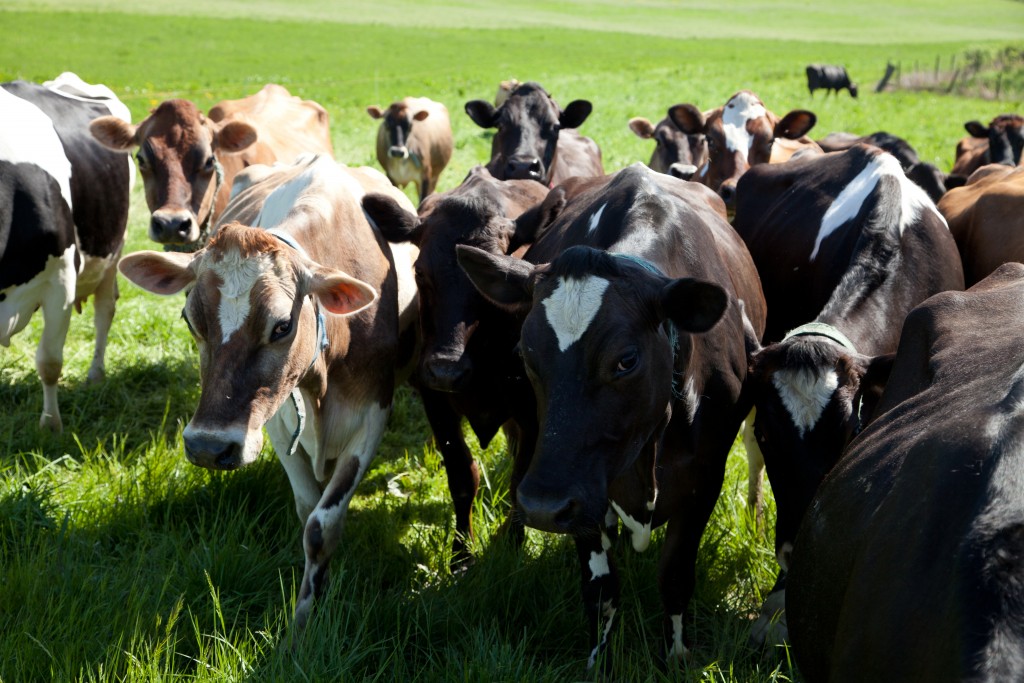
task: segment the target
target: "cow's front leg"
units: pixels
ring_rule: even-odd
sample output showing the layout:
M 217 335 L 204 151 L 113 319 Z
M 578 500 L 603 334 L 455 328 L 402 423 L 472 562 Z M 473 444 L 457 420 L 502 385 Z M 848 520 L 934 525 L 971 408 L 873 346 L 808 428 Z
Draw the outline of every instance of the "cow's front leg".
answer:
M 114 317 L 118 292 L 116 276 L 117 272 L 115 267 L 111 266 L 105 272 L 93 295 L 95 335 L 95 345 L 93 359 L 86 379 L 91 383 L 97 383 L 105 380 L 105 353 L 112 321 Z
M 600 672 L 605 675 L 611 671 L 611 657 L 607 649 L 619 605 L 620 587 L 618 576 L 610 553 L 611 541 L 603 530 L 599 532 L 595 529 L 593 533 L 574 537 L 581 571 L 581 584 L 584 609 L 588 620 L 590 652 L 587 669 L 592 669 L 600 661 Z
M 56 281 L 51 284 L 44 295 L 41 306 L 44 320 L 42 333 L 36 355 L 36 367 L 43 389 L 43 409 L 39 424 L 44 428 L 60 434 L 63 426 L 59 409 L 57 384 L 62 372 L 63 358 L 63 350 L 70 324 L 71 308 L 75 293 L 76 270 L 73 262 L 75 249 L 73 247 L 68 249 L 62 257 L 54 276 Z

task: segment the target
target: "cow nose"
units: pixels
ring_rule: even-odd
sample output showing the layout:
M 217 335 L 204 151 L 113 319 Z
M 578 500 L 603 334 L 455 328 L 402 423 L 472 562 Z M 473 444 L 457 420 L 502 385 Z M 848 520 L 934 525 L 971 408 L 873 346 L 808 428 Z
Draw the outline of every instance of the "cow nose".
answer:
M 422 367 L 421 378 L 427 387 L 433 390 L 451 393 L 458 392 L 468 380 L 471 370 L 469 363 L 462 360 L 456 360 L 436 358 L 425 360 Z
M 540 159 L 535 157 L 513 157 L 508 160 L 506 168 L 506 179 L 526 179 L 541 180 L 542 167 Z
M 193 234 L 194 221 L 190 212 L 172 212 L 156 211 L 151 215 L 150 234 L 153 241 L 165 244 L 178 244 L 193 241 L 199 236 Z
M 184 445 L 186 456 L 193 464 L 210 469 L 230 470 L 238 468 L 241 463 L 241 445 L 231 441 L 225 441 L 201 435 L 184 437 Z
M 690 180 L 697 171 L 698 170 L 696 166 L 691 164 L 685 164 L 677 161 L 670 166 L 668 174 L 674 177 L 684 180 Z
M 407 148 L 403 146 L 391 146 L 388 151 L 389 156 L 393 158 L 397 158 L 402 159 L 407 158 L 409 154 Z
M 543 531 L 558 533 L 569 533 L 579 518 L 583 507 L 581 502 L 568 495 L 543 495 L 524 490 L 521 483 L 516 496 L 516 505 L 525 525 Z
M 727 206 L 732 206 L 735 204 L 736 194 L 736 186 L 734 182 L 727 182 L 722 184 L 719 190 L 719 194 L 725 202 Z

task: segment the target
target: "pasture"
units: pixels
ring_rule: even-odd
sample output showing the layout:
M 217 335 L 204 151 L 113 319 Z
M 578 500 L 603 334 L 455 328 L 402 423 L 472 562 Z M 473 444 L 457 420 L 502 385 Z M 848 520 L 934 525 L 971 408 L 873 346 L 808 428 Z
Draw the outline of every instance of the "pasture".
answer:
M 42 323 L 38 318 L 0 354 L 0 681 L 284 680 L 561 681 L 585 678 L 586 637 L 572 543 L 533 531 L 519 554 L 493 538 L 507 511 L 508 464 L 500 436 L 479 457 L 483 472 L 473 567 L 458 577 L 447 571 L 454 522 L 443 468 L 415 394 L 402 388 L 381 450 L 353 502 L 344 538 L 332 564 L 332 583 L 301 640 L 292 642 L 289 629 L 303 558 L 290 488 L 268 444 L 260 462 L 235 473 L 214 473 L 191 466 L 182 453 L 181 432 L 199 398 L 197 355 L 180 313 L 181 298 L 160 299 L 120 280 L 121 294 L 108 348 L 106 382 L 92 387 L 84 381 L 92 351 L 91 304 L 72 320 L 59 396 L 66 431 L 57 437 L 36 430 L 42 396 L 33 361 Z M 890 131 L 911 141 L 925 160 L 948 172 L 964 121 L 1024 109 L 1024 102 L 957 99 L 926 93 L 871 93 L 888 60 L 927 64 L 965 50 L 1021 45 L 1024 5 L 1009 0 L 880 2 L 769 6 L 746 0 L 727 0 L 708 10 L 669 2 L 526 3 L 302 2 L 115 2 L 0 0 L 0 79 L 46 80 L 67 69 L 111 87 L 139 120 L 163 98 L 191 98 L 203 109 L 275 82 L 329 110 L 336 158 L 350 165 L 376 165 L 372 147 L 377 124 L 364 109 L 414 94 L 445 102 L 451 114 L 456 149 L 438 189 L 454 188 L 471 166 L 489 157 L 490 136 L 464 116 L 464 101 L 492 98 L 498 81 L 510 77 L 541 82 L 563 106 L 573 99 L 591 99 L 595 111 L 580 130 L 601 144 L 606 171 L 650 158 L 651 142 L 637 139 L 625 125 L 635 115 L 658 121 L 671 104 L 688 101 L 709 110 L 743 87 L 755 90 L 777 114 L 804 107 L 819 115 L 813 138 L 834 131 Z M 622 542 L 618 550 L 623 577 L 622 622 L 612 643 L 622 680 L 799 681 L 784 651 L 772 662 L 754 660 L 744 645 L 751 618 L 777 571 L 770 531 L 758 535 L 745 511 L 745 461 L 739 444 L 702 547 L 689 627 L 695 639 L 693 661 L 686 671 L 658 672 L 660 609 L 655 581 L 657 546 L 639 555 Z M 861 98 L 808 96 L 803 68 L 809 62 L 843 63 L 861 86 Z M 147 211 L 139 183 L 135 189 L 126 252 L 146 249 Z

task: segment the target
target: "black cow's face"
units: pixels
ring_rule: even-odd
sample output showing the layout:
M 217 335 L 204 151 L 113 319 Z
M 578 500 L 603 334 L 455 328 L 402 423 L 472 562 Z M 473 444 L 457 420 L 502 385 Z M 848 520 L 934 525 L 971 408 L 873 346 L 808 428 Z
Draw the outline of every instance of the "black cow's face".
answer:
M 576 128 L 584 123 L 592 108 L 590 102 L 583 100 L 572 101 L 563 112 L 546 91 L 536 83 L 526 83 L 516 88 L 505 102 L 496 110 L 489 102 L 477 100 L 466 103 L 466 112 L 475 123 L 484 128 L 497 128 L 492 144 L 492 156 L 487 168 L 496 179 L 529 179 L 548 184 L 556 157 L 559 132 L 562 128 Z

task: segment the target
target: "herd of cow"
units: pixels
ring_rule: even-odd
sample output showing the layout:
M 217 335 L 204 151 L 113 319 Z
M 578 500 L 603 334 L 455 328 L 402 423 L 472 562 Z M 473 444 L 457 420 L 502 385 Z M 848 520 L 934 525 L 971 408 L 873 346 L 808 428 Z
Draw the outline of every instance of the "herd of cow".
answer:
M 367 109 L 381 123 L 376 153 L 387 174 L 334 162 L 326 110 L 272 85 L 243 100 L 221 102 L 204 115 L 188 100 L 165 101 L 137 126 L 111 91 L 65 74 L 46 84 L 0 84 L 0 343 L 6 345 L 40 307 L 45 320 L 36 364 L 44 389 L 42 427 L 62 429 L 56 390 L 72 306 L 95 294 L 96 350 L 88 379 L 102 380 L 104 350 L 117 296 L 115 263 L 127 279 L 153 293 L 184 296 L 182 316 L 198 346 L 202 391 L 182 438 L 189 461 L 212 469 L 236 469 L 259 456 L 264 426 L 291 483 L 304 532 L 305 569 L 294 620 L 301 628 L 323 588 L 350 501 L 384 433 L 395 385 L 407 379 L 418 389 L 446 469 L 456 517 L 455 565 L 466 564 L 479 473 L 462 435 L 463 418 L 483 445 L 505 428 L 512 464 L 509 538 L 521 543 L 525 526 L 572 536 L 578 550 L 593 665 L 612 666 L 607 647 L 619 604 L 619 580 L 611 552 L 621 524 L 635 550 L 647 548 L 654 528 L 667 524 L 659 567 L 665 658 L 687 658 L 686 608 L 694 590 L 697 549 L 723 484 L 727 453 L 742 428 L 750 464 L 750 505 L 760 511 L 762 470 L 766 468 L 777 505 L 776 552 L 782 572 L 751 635 L 758 645 L 789 640 L 807 681 L 1024 679 L 1024 490 L 1016 486 L 1024 475 L 1024 342 L 1011 325 L 1024 313 L 1024 265 L 1024 234 L 1021 116 L 969 123 L 950 176 L 921 161 L 904 140 L 886 133 L 808 138 L 816 116 L 802 109 L 778 118 L 752 91 L 741 91 L 711 111 L 679 103 L 656 125 L 637 117 L 628 127 L 657 144 L 651 160 L 605 175 L 597 143 L 577 133 L 593 106 L 580 99 L 562 109 L 537 83 L 505 84 L 497 104 L 475 99 L 464 108 L 476 125 L 495 129 L 491 159 L 450 192 L 433 193 L 453 150 L 447 109 L 423 97 Z M 132 149 L 145 185 L 152 239 L 168 248 L 122 255 L 134 171 Z M 396 186 L 412 182 L 420 193 L 418 210 Z

